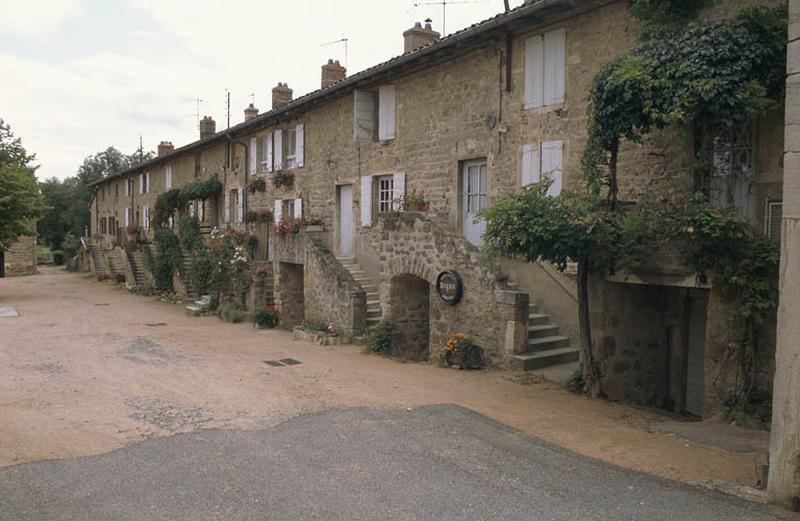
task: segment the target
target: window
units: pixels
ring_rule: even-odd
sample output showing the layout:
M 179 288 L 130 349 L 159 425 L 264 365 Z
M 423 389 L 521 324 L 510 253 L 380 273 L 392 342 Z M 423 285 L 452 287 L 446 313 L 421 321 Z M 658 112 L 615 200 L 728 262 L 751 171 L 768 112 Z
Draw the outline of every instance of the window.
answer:
M 134 192 L 134 179 L 132 178 L 129 178 L 125 179 L 125 184 L 126 190 L 125 195 L 128 196 L 132 195 Z
M 388 176 L 377 177 L 377 205 L 378 213 L 385 213 L 393 211 L 394 191 L 394 182 L 393 177 Z
M 379 88 L 377 92 L 358 90 L 354 92 L 354 137 L 356 141 L 366 142 L 378 140 L 382 141 L 393 140 L 396 136 L 396 119 L 397 93 L 395 85 L 387 85 Z
M 295 218 L 294 207 L 294 200 L 282 200 L 282 205 L 281 214 L 283 219 L 291 218 Z
M 302 199 L 299 198 L 293 199 L 275 200 L 274 207 L 274 219 L 275 223 L 280 223 L 282 220 L 295 218 L 300 220 L 302 217 Z
M 782 201 L 768 201 L 766 209 L 765 230 L 765 235 L 770 239 L 776 242 L 780 242 L 781 238 L 782 224 Z
M 171 189 L 172 187 L 172 169 L 171 165 L 167 165 L 165 168 L 165 186 L 167 190 Z
M 550 32 L 530 37 L 526 40 L 525 51 L 524 82 L 524 96 L 525 108 L 534 108 L 564 103 L 565 89 L 566 33 L 564 28 Z
M 139 175 L 139 194 L 145 194 L 149 193 L 150 189 L 150 173 L 143 173 Z
M 524 145 L 522 152 L 522 187 L 541 181 L 544 178 L 551 179 L 552 183 L 547 194 L 554 197 L 561 193 L 563 184 L 563 141 L 545 141 L 537 145 Z
M 290 129 L 286 131 L 287 137 L 287 158 L 288 166 L 290 169 L 295 167 L 296 156 L 297 142 L 297 133 L 296 129 Z
M 142 210 L 142 228 L 147 231 L 150 227 L 150 215 L 149 208 L 148 206 L 144 206 Z

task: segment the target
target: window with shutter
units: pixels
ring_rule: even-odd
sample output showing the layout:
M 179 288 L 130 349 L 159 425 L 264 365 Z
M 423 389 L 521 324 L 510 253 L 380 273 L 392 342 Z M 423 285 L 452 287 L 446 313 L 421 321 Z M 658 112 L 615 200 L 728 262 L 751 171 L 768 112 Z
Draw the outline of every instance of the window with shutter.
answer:
M 226 192 L 224 196 L 225 196 L 224 219 L 225 223 L 229 223 L 230 221 L 231 199 L 231 192 Z
M 375 115 L 376 100 L 375 93 L 367 91 L 356 90 L 354 93 L 354 140 L 361 142 L 373 141 L 376 133 L 376 113 Z
M 273 166 L 274 170 L 282 170 L 284 166 L 283 155 L 283 140 L 283 130 L 278 128 L 273 134 L 273 158 L 274 162 Z
M 277 199 L 274 203 L 274 221 L 277 225 L 282 219 L 282 201 Z
M 385 213 L 393 211 L 395 209 L 394 200 L 394 176 L 376 176 L 377 190 L 377 209 L 378 213 Z
M 565 95 L 566 57 L 566 32 L 563 28 L 543 34 L 530 37 L 526 40 L 524 63 L 524 100 L 525 108 L 533 108 L 564 103 Z
M 541 173 L 541 167 L 539 149 L 538 145 L 523 145 L 521 163 L 521 185 L 524 187 L 540 181 Z
M 405 194 L 406 177 L 405 173 L 394 173 L 392 180 L 392 207 L 394 211 L 402 211 L 402 198 L 404 198 Z
M 167 190 L 171 189 L 172 187 L 172 169 L 171 165 L 167 165 L 165 168 L 165 186 Z
M 560 194 L 562 190 L 563 164 L 563 141 L 544 141 L 541 146 L 541 176 L 547 178 L 553 181 L 548 190 L 547 195 L 552 196 L 556 196 Z
M 302 213 L 302 198 L 298 198 L 294 200 L 293 206 L 293 210 L 294 212 L 293 217 L 297 219 L 301 219 L 303 214 Z
M 298 129 L 293 128 L 286 131 L 286 137 L 287 143 L 286 147 L 287 153 L 287 166 L 290 170 L 296 167 L 297 130 Z
M 394 139 L 396 134 L 396 87 L 392 85 L 388 85 L 380 87 L 379 92 L 379 113 L 378 117 L 379 133 L 379 140 L 383 141 Z
M 362 227 L 372 227 L 372 187 L 373 179 L 369 176 L 361 176 L 361 183 L 360 206 L 360 219 Z
M 249 168 L 248 166 L 249 173 L 253 175 L 257 173 L 258 159 L 258 139 L 254 137 L 255 138 L 251 138 L 249 148 Z
M 295 162 L 296 166 L 300 168 L 304 166 L 304 124 L 298 124 L 296 128 Z
M 268 172 L 272 172 L 274 170 L 273 155 L 274 133 L 270 133 L 266 136 L 265 143 L 265 150 L 264 157 L 262 165 L 264 171 Z
M 544 103 L 544 40 L 541 34 L 527 38 L 524 58 L 525 62 L 524 71 L 524 90 L 525 104 L 526 108 L 541 107 Z
M 139 194 L 143 194 L 144 192 L 144 176 L 143 174 L 139 174 Z

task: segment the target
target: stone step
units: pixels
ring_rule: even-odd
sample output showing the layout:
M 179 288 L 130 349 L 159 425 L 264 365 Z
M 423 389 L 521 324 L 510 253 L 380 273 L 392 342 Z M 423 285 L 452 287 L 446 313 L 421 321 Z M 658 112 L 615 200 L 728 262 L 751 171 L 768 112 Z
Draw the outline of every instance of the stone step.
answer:
M 548 337 L 559 336 L 560 329 L 557 325 L 549 324 L 544 325 L 538 325 L 530 326 L 528 332 L 528 338 L 530 339 Z
M 369 315 L 366 319 L 367 326 L 379 323 L 382 321 L 382 317 L 379 316 L 375 317 L 369 317 Z
M 371 309 L 367 308 L 366 313 L 367 313 L 367 317 L 371 317 L 380 316 L 382 315 L 380 308 L 376 309 Z
M 368 299 L 366 303 L 367 307 L 381 306 L 380 305 L 380 301 L 376 299 L 375 300 L 369 299 Z
M 185 307 L 186 313 L 191 316 L 202 316 L 204 312 L 204 309 L 197 306 L 194 306 L 190 305 Z
M 548 325 L 550 322 L 550 316 L 547 314 L 537 313 L 533 313 L 529 315 L 529 326 L 544 325 Z
M 532 370 L 559 364 L 578 361 L 580 353 L 578 349 L 569 347 L 564 348 L 552 349 L 545 351 L 514 355 L 511 356 L 512 362 L 518 368 L 525 370 Z
M 569 338 L 564 336 L 549 336 L 537 338 L 529 339 L 527 343 L 528 352 L 535 351 L 545 351 L 569 346 L 570 342 Z

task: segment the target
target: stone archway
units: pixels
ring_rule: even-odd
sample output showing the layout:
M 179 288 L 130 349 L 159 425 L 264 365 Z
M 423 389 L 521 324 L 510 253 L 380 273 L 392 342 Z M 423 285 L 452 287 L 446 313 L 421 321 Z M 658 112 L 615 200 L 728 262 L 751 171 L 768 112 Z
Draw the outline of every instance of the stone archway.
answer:
M 412 274 L 402 274 L 391 278 L 390 295 L 390 308 L 389 319 L 395 327 L 395 342 L 392 350 L 394 355 L 406 360 L 419 361 L 425 361 L 429 359 L 430 315 L 430 285 L 426 280 Z

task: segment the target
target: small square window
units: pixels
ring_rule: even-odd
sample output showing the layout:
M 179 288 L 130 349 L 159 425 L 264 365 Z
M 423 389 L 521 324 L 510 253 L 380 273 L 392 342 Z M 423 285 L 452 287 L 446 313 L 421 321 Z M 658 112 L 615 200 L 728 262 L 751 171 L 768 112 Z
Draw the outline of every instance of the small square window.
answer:
M 394 181 L 392 176 L 377 177 L 378 189 L 378 213 L 385 213 L 393 211 L 394 191 Z

